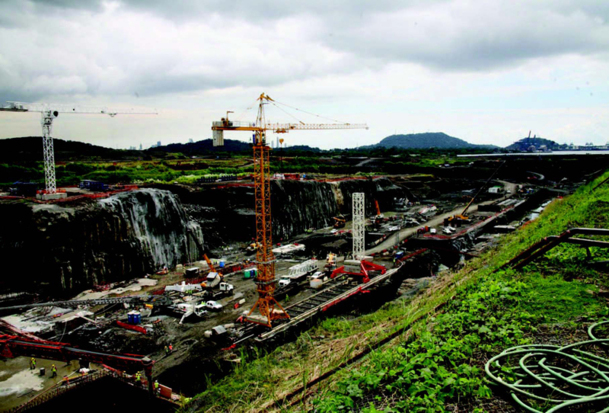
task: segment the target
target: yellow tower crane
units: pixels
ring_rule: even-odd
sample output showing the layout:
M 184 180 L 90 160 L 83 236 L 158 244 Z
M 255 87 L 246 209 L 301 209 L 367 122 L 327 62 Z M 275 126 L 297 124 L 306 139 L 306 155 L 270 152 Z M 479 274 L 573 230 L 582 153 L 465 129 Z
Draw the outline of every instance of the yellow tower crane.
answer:
M 256 123 L 248 122 L 230 121 L 227 117 L 212 123 L 213 139 L 213 146 L 224 146 L 223 131 L 249 131 L 254 132 L 253 139 L 255 201 L 256 229 L 256 239 L 258 247 L 256 251 L 256 260 L 258 271 L 256 281 L 259 298 L 246 317 L 246 321 L 272 327 L 272 321 L 290 317 L 273 296 L 276 282 L 275 277 L 275 259 L 272 249 L 272 227 L 271 210 L 269 154 L 270 149 L 266 142 L 266 131 L 270 130 L 275 133 L 286 133 L 293 130 L 321 130 L 344 129 L 368 129 L 367 125 L 363 124 L 336 123 L 328 124 L 287 123 L 267 123 L 265 118 L 264 105 L 268 103 L 279 103 L 263 93 L 257 98 L 258 110 Z M 257 308 L 261 316 L 252 315 Z

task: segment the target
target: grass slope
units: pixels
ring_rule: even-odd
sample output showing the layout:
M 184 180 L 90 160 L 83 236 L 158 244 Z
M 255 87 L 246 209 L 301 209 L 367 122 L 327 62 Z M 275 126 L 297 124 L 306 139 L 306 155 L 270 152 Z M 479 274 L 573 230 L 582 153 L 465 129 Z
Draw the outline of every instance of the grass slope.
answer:
M 593 270 L 584 249 L 570 245 L 559 246 L 522 271 L 494 271 L 519 252 L 545 236 L 558 234 L 571 227 L 609 227 L 609 183 L 593 189 L 596 184 L 609 176 L 609 172 L 594 182 L 582 187 L 570 197 L 554 201 L 536 221 L 507 236 L 500 246 L 467 263 L 460 271 L 437 277 L 429 287 L 414 298 L 402 298 L 386 304 L 378 311 L 350 320 L 343 318 L 326 319 L 294 341 L 265 354 L 240 352 L 241 362 L 232 374 L 212 385 L 184 407 L 182 411 L 299 411 L 314 410 L 322 412 L 347 411 L 420 411 L 431 412 L 454 411 L 516 411 L 486 379 L 483 366 L 487 359 L 507 348 L 517 344 L 579 341 L 586 322 L 606 318 L 609 314 L 606 300 L 597 292 L 608 287 L 609 274 Z M 594 258 L 609 259 L 608 251 L 590 248 Z M 308 385 L 322 374 L 336 370 L 328 379 Z M 357 362 L 348 363 L 355 355 L 373 349 Z M 395 337 L 382 345 L 375 345 L 393 333 Z

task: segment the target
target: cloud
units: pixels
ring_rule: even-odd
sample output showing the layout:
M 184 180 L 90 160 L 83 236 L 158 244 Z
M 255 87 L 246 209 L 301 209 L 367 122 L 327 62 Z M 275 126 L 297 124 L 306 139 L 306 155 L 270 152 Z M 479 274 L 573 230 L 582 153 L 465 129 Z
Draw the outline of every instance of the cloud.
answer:
M 342 120 L 371 122 L 372 130 L 337 135 L 336 142 L 349 147 L 351 139 L 359 139 L 361 144 L 372 143 L 391 133 L 437 130 L 480 143 L 488 136 L 478 130 L 478 125 L 465 126 L 474 119 L 501 124 L 501 111 L 517 108 L 521 111 L 503 123 L 505 136 L 514 133 L 520 115 L 526 124 L 531 110 L 597 107 L 608 95 L 606 75 L 609 69 L 609 2 L 586 0 L 525 1 L 419 0 L 351 0 L 292 2 L 280 0 L 240 1 L 210 0 L 118 0 L 0 0 L 0 100 L 71 102 L 104 106 L 137 105 L 185 111 L 177 122 L 145 121 L 140 135 L 163 141 L 208 137 L 209 121 L 222 115 L 222 111 L 249 102 L 263 90 L 282 101 Z M 551 130 L 563 135 L 581 125 L 600 135 L 608 126 L 572 116 L 569 128 L 560 126 L 561 115 L 556 116 Z M 496 112 L 486 118 L 475 111 L 488 109 Z M 320 136 L 318 145 L 333 146 L 328 139 Z M 170 137 L 160 134 L 175 131 Z
M 386 0 L 374 3 L 366 1 L 325 1 L 291 2 L 266 0 L 258 2 L 125 0 L 117 1 L 7 1 L 0 8 L 0 68 L 0 96 L 19 92 L 32 99 L 50 93 L 70 95 L 75 93 L 156 95 L 228 87 L 236 85 L 266 87 L 333 74 L 346 74 L 365 68 L 377 71 L 389 64 L 398 62 L 413 63 L 439 71 L 479 71 L 519 65 L 527 59 L 566 54 L 592 55 L 609 47 L 608 9 L 593 2 L 477 2 L 465 1 L 403 2 Z

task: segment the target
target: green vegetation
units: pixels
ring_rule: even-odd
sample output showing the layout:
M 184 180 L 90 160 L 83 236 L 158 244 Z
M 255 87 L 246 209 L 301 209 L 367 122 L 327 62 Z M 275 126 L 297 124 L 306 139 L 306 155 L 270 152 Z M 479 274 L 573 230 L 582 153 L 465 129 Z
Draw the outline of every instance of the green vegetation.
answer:
M 442 412 L 457 404 L 460 411 L 495 411 L 494 386 L 485 377 L 483 365 L 488 358 L 514 345 L 552 340 L 571 342 L 586 320 L 595 321 L 609 316 L 608 304 L 597 292 L 609 288 L 609 273 L 592 269 L 585 249 L 569 245 L 558 246 L 543 258 L 518 271 L 497 269 L 518 253 L 544 236 L 557 234 L 574 226 L 609 227 L 609 184 L 593 190 L 595 185 L 609 176 L 609 171 L 604 176 L 581 188 L 572 196 L 554 201 L 536 221 L 507 236 L 501 245 L 466 264 L 459 272 L 438 276 L 430 286 L 413 299 L 402 298 L 386 304 L 375 312 L 351 319 L 341 318 L 325 319 L 294 341 L 264 354 L 242 354 L 241 363 L 235 371 L 196 397 L 185 411 L 232 411 L 315 410 L 325 412 L 360 410 L 369 412 L 384 411 L 411 411 Z M 311 381 L 372 347 L 372 352 L 357 362 L 340 368 L 329 378 L 311 386 Z M 590 247 L 593 259 L 609 259 L 609 251 Z M 380 347 L 375 344 L 397 332 L 397 336 Z M 292 391 L 299 391 L 297 397 L 281 402 Z M 543 336 L 542 331 L 551 331 L 551 337 Z

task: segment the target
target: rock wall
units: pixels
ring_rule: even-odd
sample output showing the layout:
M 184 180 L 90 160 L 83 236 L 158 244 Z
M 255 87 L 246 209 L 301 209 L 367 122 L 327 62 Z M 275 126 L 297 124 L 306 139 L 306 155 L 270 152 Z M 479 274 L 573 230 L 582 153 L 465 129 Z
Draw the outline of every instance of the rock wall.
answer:
M 175 195 L 169 192 L 152 189 L 144 189 L 136 191 L 123 193 L 99 201 L 89 202 L 79 206 L 33 205 L 20 203 L 0 204 L 0 258 L 5 267 L 0 283 L 7 288 L 32 290 L 43 288 L 49 293 L 65 295 L 88 288 L 92 285 L 138 277 L 156 270 L 165 265 L 171 266 L 194 259 L 199 253 L 194 236 L 202 245 L 203 237 L 199 224 L 189 221 L 181 204 Z
M 375 213 L 374 199 L 378 200 L 381 210 L 394 209 L 394 200 L 408 196 L 403 189 L 393 184 L 389 179 L 380 178 L 372 180 L 348 180 L 336 182 L 295 181 L 285 180 L 271 181 L 271 208 L 273 220 L 273 241 L 278 242 L 284 241 L 311 228 L 321 228 L 334 224 L 332 218 L 339 213 L 351 216 L 352 192 L 363 192 L 366 196 L 366 214 Z M 208 246 L 217 247 L 230 242 L 250 242 L 255 236 L 254 188 L 250 187 L 230 187 L 218 189 L 211 187 L 205 187 L 194 189 L 176 185 L 156 186 L 167 189 L 178 194 L 190 216 L 202 226 Z

